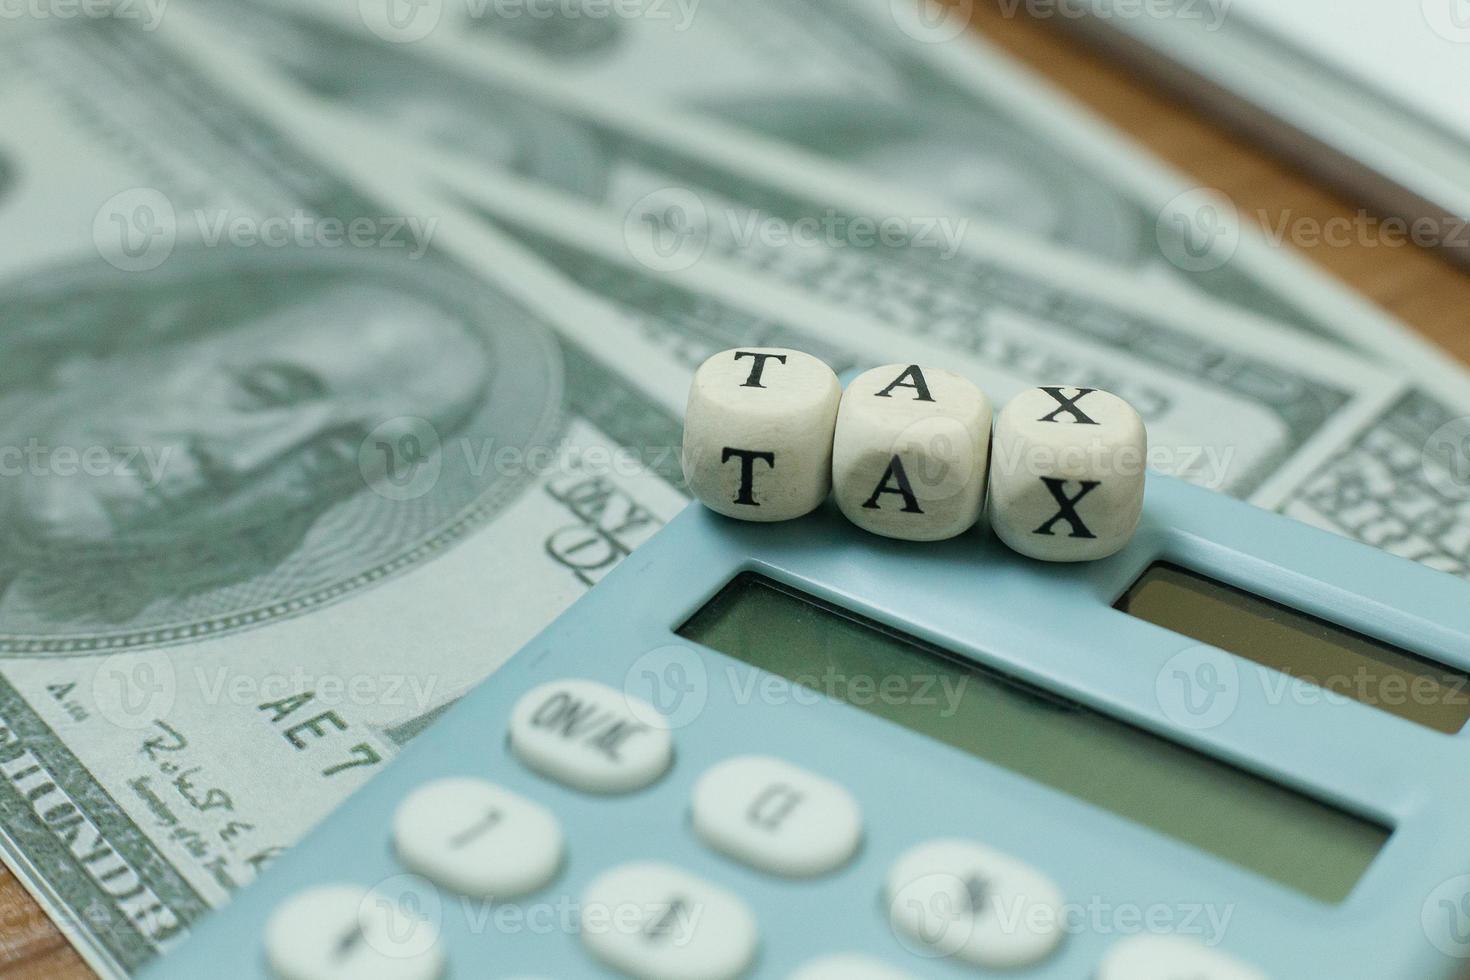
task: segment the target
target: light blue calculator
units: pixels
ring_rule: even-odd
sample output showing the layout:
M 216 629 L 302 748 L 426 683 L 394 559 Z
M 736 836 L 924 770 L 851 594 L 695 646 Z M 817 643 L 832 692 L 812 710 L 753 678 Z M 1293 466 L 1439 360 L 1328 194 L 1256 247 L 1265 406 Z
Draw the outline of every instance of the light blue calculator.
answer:
M 1015 556 L 982 529 L 940 544 L 905 544 L 861 533 L 831 508 L 789 524 L 740 524 L 693 505 L 407 749 L 403 756 L 149 975 L 157 980 L 225 975 L 315 980 L 645 977 L 660 980 L 1019 977 L 1028 980 L 1448 980 L 1470 972 L 1470 584 L 1168 478 L 1151 478 L 1143 525 L 1123 553 L 1089 565 L 1044 565 Z

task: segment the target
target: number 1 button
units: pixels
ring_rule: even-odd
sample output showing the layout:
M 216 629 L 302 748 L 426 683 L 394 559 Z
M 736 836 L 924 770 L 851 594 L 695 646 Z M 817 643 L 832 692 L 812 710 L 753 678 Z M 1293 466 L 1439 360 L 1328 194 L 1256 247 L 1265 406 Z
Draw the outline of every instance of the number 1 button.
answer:
M 697 833 L 710 847 L 765 872 L 792 877 L 809 877 L 829 872 L 849 861 L 863 835 L 859 805 L 842 786 L 776 758 L 746 755 L 725 761 L 708 770 L 697 783 L 693 796 L 693 822 Z
M 406 798 L 395 813 L 393 828 L 395 848 L 401 860 L 411 870 L 448 889 L 476 898 L 501 899 L 512 898 L 538 890 L 554 877 L 562 860 L 563 839 L 559 824 L 550 811 L 488 781 L 472 778 L 449 778 L 423 785 Z

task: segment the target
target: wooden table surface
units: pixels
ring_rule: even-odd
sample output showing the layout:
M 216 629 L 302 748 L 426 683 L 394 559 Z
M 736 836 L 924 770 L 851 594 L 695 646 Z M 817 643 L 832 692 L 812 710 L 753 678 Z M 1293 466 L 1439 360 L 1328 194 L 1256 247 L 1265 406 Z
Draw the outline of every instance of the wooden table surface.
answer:
M 975 14 L 978 29 L 995 43 L 1202 185 L 1224 191 L 1244 215 L 1263 215 L 1270 227 L 1285 217 L 1318 221 L 1358 219 L 1358 204 L 1330 190 L 1167 95 L 1052 24 L 1002 15 L 1001 8 L 978 4 Z M 1373 245 L 1369 240 L 1348 245 L 1317 244 L 1300 250 L 1325 270 L 1466 362 L 1470 362 L 1470 274 L 1415 246 Z M 10 873 L 0 868 L 0 976 L 22 980 L 71 980 L 93 976 Z

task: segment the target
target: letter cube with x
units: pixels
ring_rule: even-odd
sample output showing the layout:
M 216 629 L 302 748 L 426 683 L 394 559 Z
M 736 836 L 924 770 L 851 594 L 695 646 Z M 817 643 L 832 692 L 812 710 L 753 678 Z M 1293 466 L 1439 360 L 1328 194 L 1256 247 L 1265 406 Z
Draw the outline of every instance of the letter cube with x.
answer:
M 691 493 L 717 513 L 745 520 L 771 522 L 793 519 L 811 512 L 823 502 L 830 491 L 833 432 L 842 389 L 833 371 L 818 358 L 791 349 L 747 348 L 725 351 L 710 358 L 695 372 L 685 416 L 682 463 Z
M 990 490 L 991 523 L 1000 539 L 1013 549 L 1032 558 L 1056 562 L 1090 561 L 1114 554 L 1128 542 L 1137 528 L 1143 508 L 1147 438 L 1143 420 L 1126 401 L 1109 393 L 1088 387 L 1053 387 L 1032 388 L 1015 397 L 998 415 L 994 437 Z
M 854 524 L 879 535 L 913 541 L 935 541 L 954 537 L 974 526 L 983 510 L 992 416 L 991 403 L 979 388 L 959 375 L 941 369 L 897 364 L 870 370 L 852 381 L 842 398 L 834 436 L 833 483 L 838 506 Z

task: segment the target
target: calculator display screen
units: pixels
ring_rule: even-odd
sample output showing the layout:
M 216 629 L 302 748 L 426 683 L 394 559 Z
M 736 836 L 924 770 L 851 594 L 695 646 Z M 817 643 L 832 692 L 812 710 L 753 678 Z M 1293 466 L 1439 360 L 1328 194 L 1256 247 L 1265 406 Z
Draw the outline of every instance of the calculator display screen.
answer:
M 793 701 L 803 689 L 824 694 L 1130 819 L 1325 902 L 1345 899 L 1389 837 L 1388 829 L 1070 701 L 755 574 L 740 575 L 678 630 L 681 635 L 795 683 Z
M 1413 654 L 1171 564 L 1159 563 L 1149 568 L 1116 604 L 1119 610 L 1310 683 L 1339 696 L 1349 698 L 1444 733 L 1458 733 L 1470 718 L 1470 676 L 1418 657 Z

